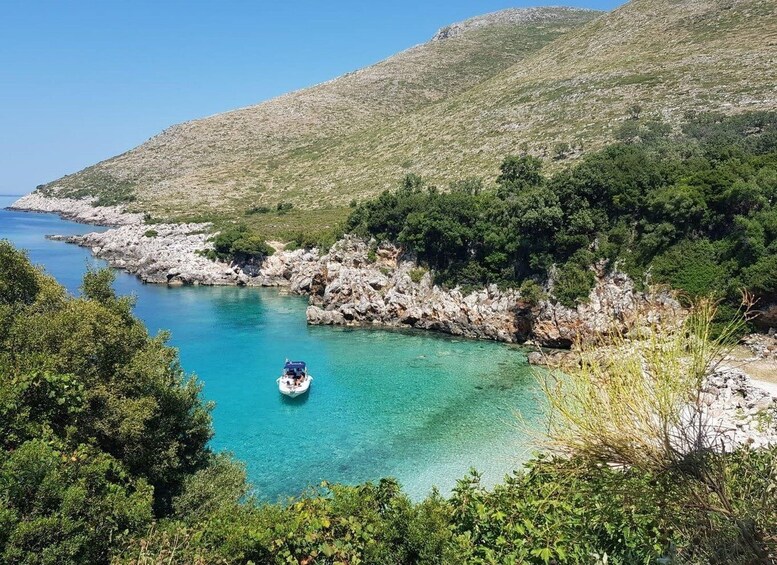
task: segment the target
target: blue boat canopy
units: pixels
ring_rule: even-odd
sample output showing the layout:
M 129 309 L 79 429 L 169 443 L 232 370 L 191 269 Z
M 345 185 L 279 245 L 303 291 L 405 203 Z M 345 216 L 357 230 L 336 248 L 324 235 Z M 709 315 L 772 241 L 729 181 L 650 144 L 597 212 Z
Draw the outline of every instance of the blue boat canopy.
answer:
M 306 363 L 303 361 L 286 361 L 284 368 L 286 370 L 304 370 L 306 367 Z

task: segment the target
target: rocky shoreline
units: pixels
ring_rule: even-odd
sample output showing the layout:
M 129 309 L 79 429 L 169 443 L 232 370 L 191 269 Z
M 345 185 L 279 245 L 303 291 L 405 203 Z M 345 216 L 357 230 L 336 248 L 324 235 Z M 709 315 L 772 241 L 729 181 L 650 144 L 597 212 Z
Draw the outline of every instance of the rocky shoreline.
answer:
M 633 320 L 644 313 L 656 319 L 677 314 L 679 306 L 669 294 L 649 294 L 638 292 L 629 278 L 621 273 L 600 273 L 587 303 L 570 309 L 545 299 L 530 303 L 515 289 L 500 290 L 495 285 L 467 293 L 458 288 L 445 289 L 433 284 L 430 272 L 420 272 L 412 257 L 404 256 L 399 248 L 384 244 L 373 250 L 367 242 L 347 236 L 317 261 L 311 277 L 308 266 L 304 285 L 296 284 L 292 277 L 292 290 L 310 295 L 311 304 L 306 311 L 311 324 L 374 325 L 432 330 L 459 336 L 513 343 L 532 343 L 546 347 L 569 347 L 579 341 L 591 341 L 614 331 L 627 331 Z
M 173 285 L 237 285 L 285 287 L 289 292 L 310 296 L 306 316 L 309 324 L 394 327 L 430 330 L 463 337 L 554 348 L 569 348 L 575 343 L 596 340 L 614 331 L 628 332 L 636 318 L 646 316 L 653 321 L 677 317 L 680 307 L 669 293 L 640 293 L 626 274 L 598 272 L 596 285 L 587 302 L 571 309 L 544 299 L 529 303 L 516 289 L 501 290 L 493 286 L 464 294 L 459 288 L 445 289 L 433 284 L 431 274 L 423 270 L 399 248 L 346 236 L 323 255 L 317 250 L 280 250 L 260 263 L 228 264 L 210 261 L 199 252 L 211 248 L 209 224 L 144 224 L 141 214 L 128 214 L 120 207 L 93 207 L 91 202 L 49 198 L 32 193 L 13 204 L 14 209 L 57 213 L 70 220 L 115 226 L 107 231 L 52 238 L 88 247 L 94 255 L 141 278 L 144 282 Z M 756 446 L 777 444 L 777 429 L 763 429 L 763 413 L 777 415 L 777 395 L 755 387 L 744 372 L 731 368 L 718 370 L 709 380 L 705 393 L 726 445 L 750 444 Z M 530 353 L 530 361 L 543 364 L 548 358 Z
M 54 213 L 65 219 L 81 223 L 112 227 L 126 225 L 139 224 L 143 223 L 143 214 L 130 213 L 120 206 L 93 206 L 93 198 L 81 199 L 58 198 L 46 196 L 33 192 L 18 199 L 8 208 L 12 210 L 47 213 Z
M 707 426 L 714 430 L 718 441 L 723 449 L 730 450 L 740 446 L 749 446 L 755 449 L 777 444 L 777 396 L 759 386 L 742 370 L 724 366 L 718 368 L 707 380 L 703 390 L 702 401 L 706 408 Z
M 569 347 L 576 342 L 595 339 L 612 331 L 625 331 L 636 317 L 645 313 L 654 318 L 676 315 L 678 306 L 670 295 L 638 293 L 629 277 L 620 273 L 601 273 L 587 303 L 570 309 L 543 299 L 531 304 L 516 290 L 501 290 L 493 286 L 465 294 L 459 288 L 445 289 L 433 284 L 430 273 L 424 273 L 410 256 L 397 247 L 367 242 L 347 236 L 322 255 L 316 250 L 279 251 L 259 263 L 227 264 L 206 259 L 200 252 L 211 248 L 209 224 L 144 224 L 142 214 L 128 214 L 120 207 L 94 207 L 91 201 L 50 198 L 34 193 L 14 202 L 13 209 L 60 213 L 65 218 L 117 226 L 105 231 L 55 238 L 86 247 L 113 266 L 135 274 L 145 282 L 172 285 L 238 285 L 287 287 L 289 291 L 311 297 L 306 319 L 312 324 L 363 325 L 412 328 L 437 331 L 463 337 L 494 340 L 509 343 L 531 343 L 546 347 Z

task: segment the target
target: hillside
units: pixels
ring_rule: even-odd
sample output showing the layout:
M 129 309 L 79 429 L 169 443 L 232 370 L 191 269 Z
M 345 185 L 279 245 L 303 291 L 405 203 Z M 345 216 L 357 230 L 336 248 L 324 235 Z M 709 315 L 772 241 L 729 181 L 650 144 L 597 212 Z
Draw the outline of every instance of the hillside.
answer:
M 404 173 L 415 172 L 440 183 L 470 175 L 492 178 L 504 155 L 524 150 L 545 157 L 561 157 L 554 166 L 611 140 L 613 131 L 635 105 L 645 114 L 657 113 L 670 122 L 678 122 L 688 110 L 721 110 L 729 113 L 777 106 L 775 53 L 777 44 L 777 4 L 772 0 L 634 0 L 614 12 L 597 17 L 597 12 L 550 8 L 499 12 L 443 28 L 428 42 L 355 73 L 254 106 L 174 126 L 135 149 L 44 186 L 44 191 L 70 195 L 108 195 L 107 201 L 136 196 L 134 207 L 168 219 L 244 217 L 247 210 L 293 202 L 295 211 L 282 217 L 270 213 L 248 216 L 248 220 L 269 234 L 295 223 L 323 225 L 343 216 L 348 203 L 393 186 Z M 557 156 L 562 143 L 570 147 Z
M 447 180 L 452 172 L 461 175 L 495 171 L 500 159 L 525 147 L 532 154 L 551 160 L 558 159 L 555 148 L 560 144 L 569 144 L 571 156 L 597 149 L 612 139 L 614 129 L 628 117 L 631 107 L 639 107 L 643 116 L 653 115 L 676 125 L 688 111 L 722 111 L 728 113 L 777 108 L 777 60 L 777 3 L 772 0 L 633 0 L 627 5 L 556 41 L 523 62 L 453 98 L 415 114 L 412 119 L 399 122 L 376 143 L 362 138 L 351 149 L 353 153 L 390 154 L 393 149 L 389 139 L 402 135 L 401 158 L 413 160 L 415 168 L 436 180 Z
M 245 203 L 273 205 L 280 200 L 291 199 L 298 206 L 305 204 L 299 196 L 305 190 L 325 191 L 346 180 L 349 173 L 343 171 L 344 179 L 318 178 L 318 172 L 295 170 L 294 163 L 333 154 L 333 147 L 346 152 L 351 137 L 363 131 L 380 131 L 397 118 L 464 91 L 506 69 L 573 28 L 596 18 L 599 12 L 561 8 L 510 10 L 469 20 L 443 29 L 430 42 L 413 47 L 373 66 L 342 76 L 337 79 L 253 106 L 173 126 L 137 148 L 53 183 L 71 193 L 122 193 L 134 189 L 143 206 L 160 213 L 176 215 L 192 209 L 242 207 Z M 391 177 L 402 175 L 401 167 Z

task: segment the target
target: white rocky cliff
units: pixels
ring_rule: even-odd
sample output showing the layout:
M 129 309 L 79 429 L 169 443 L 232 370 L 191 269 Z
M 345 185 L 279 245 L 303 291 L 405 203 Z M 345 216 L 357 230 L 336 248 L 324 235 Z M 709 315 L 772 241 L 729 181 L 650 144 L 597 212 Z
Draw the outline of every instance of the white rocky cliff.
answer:
M 667 294 L 647 294 L 636 291 L 631 280 L 621 273 L 600 274 L 587 303 L 571 309 L 542 299 L 535 305 L 527 303 L 515 289 L 501 290 L 494 285 L 465 295 L 459 288 L 447 290 L 433 284 L 429 273 L 420 274 L 413 260 L 403 256 L 398 248 L 387 245 L 376 247 L 373 260 L 367 243 L 347 236 L 317 261 L 316 272 L 310 272 L 311 264 L 304 271 L 304 276 L 291 277 L 292 291 L 310 294 L 312 302 L 307 311 L 308 322 L 315 324 L 368 324 L 436 330 L 454 335 L 507 342 L 522 342 L 531 340 L 543 346 L 568 347 L 579 339 L 590 339 L 614 330 L 623 331 L 642 311 L 653 317 L 674 314 L 679 305 Z

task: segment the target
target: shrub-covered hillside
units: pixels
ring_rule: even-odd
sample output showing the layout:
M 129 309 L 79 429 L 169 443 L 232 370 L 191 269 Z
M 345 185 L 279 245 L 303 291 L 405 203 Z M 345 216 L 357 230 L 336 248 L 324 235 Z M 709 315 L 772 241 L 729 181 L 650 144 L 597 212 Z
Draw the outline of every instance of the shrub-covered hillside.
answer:
M 113 293 L 111 271 L 91 271 L 84 277 L 82 298 L 71 297 L 53 280 L 31 266 L 25 256 L 6 242 L 0 242 L 0 562 L 37 564 L 126 563 L 284 563 L 317 564 L 570 563 L 593 562 L 654 563 L 657 557 L 677 555 L 681 562 L 751 563 L 754 546 L 762 554 L 776 539 L 777 451 L 741 451 L 714 459 L 723 469 L 726 509 L 720 510 L 716 492 L 681 489 L 689 474 L 682 468 L 617 470 L 590 458 L 560 459 L 538 458 L 490 492 L 481 487 L 475 474 L 462 480 L 449 499 L 432 492 L 424 501 L 412 503 L 393 479 L 355 486 L 324 485 L 281 504 L 260 504 L 254 500 L 240 465 L 207 449 L 211 431 L 209 408 L 199 397 L 200 385 L 185 376 L 163 335 L 151 337 L 131 312 L 132 302 Z
M 356 233 L 399 242 L 436 270 L 438 282 L 446 284 L 479 285 L 490 283 L 515 286 L 553 279 L 555 298 L 570 306 L 587 295 L 595 279 L 590 267 L 603 259 L 638 278 L 667 283 L 692 295 L 716 294 L 726 298 L 738 298 L 740 288 L 748 288 L 765 302 L 777 300 L 777 113 L 758 112 L 729 117 L 707 114 L 691 118 L 678 132 L 657 121 L 631 119 L 619 132 L 620 141 L 584 158 L 578 165 L 549 177 L 542 174 L 543 161 L 527 155 L 505 158 L 495 188 L 485 188 L 479 179 L 460 181 L 444 193 L 415 176 L 407 176 L 399 189 L 357 206 L 349 218 L 348 229 Z

